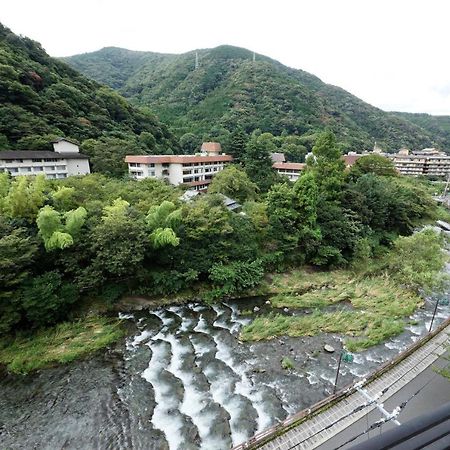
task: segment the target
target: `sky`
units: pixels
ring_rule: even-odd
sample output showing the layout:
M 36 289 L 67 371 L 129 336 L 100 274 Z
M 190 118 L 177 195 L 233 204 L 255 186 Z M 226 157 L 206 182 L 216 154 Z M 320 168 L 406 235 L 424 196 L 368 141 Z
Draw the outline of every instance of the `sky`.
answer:
M 450 114 L 450 1 L 442 0 L 196 0 L 0 0 L 0 21 L 15 32 L 40 42 L 51 56 L 65 56 L 94 51 L 106 46 L 115 46 L 129 49 L 170 53 L 181 53 L 198 48 L 208 48 L 226 44 L 244 47 L 277 60 L 288 66 L 308 71 L 328 83 L 339 86 L 371 104 L 385 110 Z

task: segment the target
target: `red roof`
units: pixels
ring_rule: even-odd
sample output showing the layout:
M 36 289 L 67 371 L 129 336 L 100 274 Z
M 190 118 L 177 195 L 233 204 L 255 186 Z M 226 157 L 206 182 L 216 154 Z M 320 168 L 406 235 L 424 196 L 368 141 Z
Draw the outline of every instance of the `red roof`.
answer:
M 346 166 L 352 166 L 356 161 L 358 159 L 362 156 L 365 156 L 363 155 L 357 154 L 355 155 L 343 155 L 342 158 L 344 161 Z
M 221 144 L 217 142 L 204 142 L 202 145 L 201 149 L 204 153 L 205 152 L 221 153 Z
M 306 166 L 306 164 L 304 163 L 281 162 L 280 162 L 276 162 L 271 166 L 275 169 L 286 169 L 302 171 Z
M 212 162 L 221 162 L 232 161 L 233 159 L 231 155 L 204 156 L 184 155 L 127 155 L 125 158 L 125 162 L 130 163 L 139 163 L 148 164 L 152 163 L 156 164 L 169 163 L 176 163 L 180 164 L 187 163 Z

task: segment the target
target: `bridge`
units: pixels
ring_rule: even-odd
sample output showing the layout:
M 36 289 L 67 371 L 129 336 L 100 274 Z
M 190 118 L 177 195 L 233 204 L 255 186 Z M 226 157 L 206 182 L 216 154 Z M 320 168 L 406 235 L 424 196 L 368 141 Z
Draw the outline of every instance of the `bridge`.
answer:
M 353 441 L 352 437 L 345 439 L 345 431 L 367 417 L 367 429 L 363 434 L 384 423 L 396 421 L 400 410 L 406 405 L 407 401 L 401 400 L 400 407 L 393 411 L 386 411 L 383 405 L 391 399 L 404 388 L 413 386 L 413 397 L 430 382 L 425 380 L 425 385 L 419 387 L 419 391 L 415 391 L 414 382 L 424 371 L 430 370 L 430 366 L 445 354 L 450 344 L 450 317 L 433 331 L 422 338 L 392 360 L 387 362 L 374 372 L 366 379 L 353 385 L 349 385 L 335 394 L 285 420 L 277 425 L 259 433 L 250 440 L 237 446 L 233 450 L 254 449 L 258 448 L 268 450 L 295 450 L 320 448 L 325 450 L 340 448 Z M 379 408 L 384 409 L 381 421 L 369 424 L 369 415 Z

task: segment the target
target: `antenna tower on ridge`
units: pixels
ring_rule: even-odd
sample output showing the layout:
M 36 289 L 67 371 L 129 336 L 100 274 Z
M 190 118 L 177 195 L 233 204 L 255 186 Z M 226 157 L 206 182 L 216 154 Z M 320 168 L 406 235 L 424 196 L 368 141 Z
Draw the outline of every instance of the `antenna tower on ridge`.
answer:
M 195 59 L 195 69 L 198 69 L 199 67 L 199 62 L 198 53 L 196 50 Z
M 256 60 L 256 56 L 254 51 L 253 53 L 253 62 L 257 61 Z

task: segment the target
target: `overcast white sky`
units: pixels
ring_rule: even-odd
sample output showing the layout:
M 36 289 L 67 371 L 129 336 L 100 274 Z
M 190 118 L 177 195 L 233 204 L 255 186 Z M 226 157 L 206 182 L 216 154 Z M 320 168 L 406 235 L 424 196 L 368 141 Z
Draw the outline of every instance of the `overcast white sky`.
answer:
M 39 41 L 51 56 L 65 56 L 97 50 L 105 46 L 115 46 L 136 50 L 177 53 L 224 44 L 241 46 L 276 59 L 287 65 L 313 73 L 326 82 L 342 87 L 366 101 L 383 109 L 438 114 L 450 114 L 450 1 L 444 0 L 189 0 L 0 0 L 0 21 L 15 32 Z

